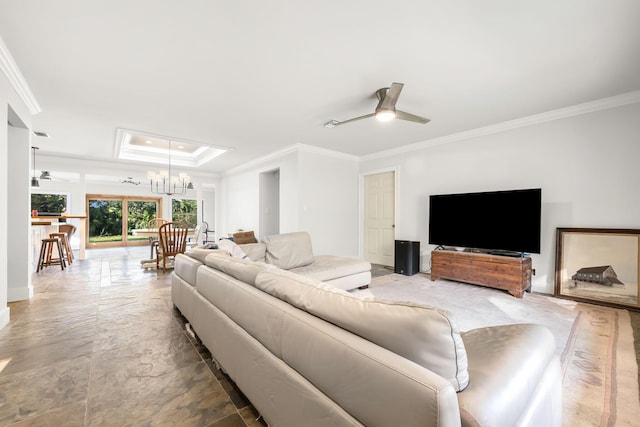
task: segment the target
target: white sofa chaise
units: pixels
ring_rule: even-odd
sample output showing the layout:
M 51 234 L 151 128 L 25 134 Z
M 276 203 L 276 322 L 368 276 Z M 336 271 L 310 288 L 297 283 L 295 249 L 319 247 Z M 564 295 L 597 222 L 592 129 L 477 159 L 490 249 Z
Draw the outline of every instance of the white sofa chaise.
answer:
M 272 264 L 231 257 L 225 253 L 212 252 L 201 261 L 185 255 L 177 255 L 172 280 L 172 296 L 174 304 L 190 322 L 195 332 L 211 352 L 212 356 L 243 392 L 271 426 L 391 426 L 560 426 L 562 413 L 561 372 L 552 334 L 542 326 L 521 324 L 492 327 L 460 332 L 450 314 L 441 310 L 422 306 L 361 299 L 316 279 L 281 269 Z
M 237 245 L 251 260 L 268 263 L 274 266 L 328 283 L 340 289 L 349 290 L 368 285 L 371 280 L 371 264 L 363 260 L 345 257 L 329 255 L 314 255 L 310 235 L 305 232 L 294 232 L 264 237 L 260 243 L 252 243 Z M 213 250 L 194 248 L 189 254 L 203 263 L 205 257 Z

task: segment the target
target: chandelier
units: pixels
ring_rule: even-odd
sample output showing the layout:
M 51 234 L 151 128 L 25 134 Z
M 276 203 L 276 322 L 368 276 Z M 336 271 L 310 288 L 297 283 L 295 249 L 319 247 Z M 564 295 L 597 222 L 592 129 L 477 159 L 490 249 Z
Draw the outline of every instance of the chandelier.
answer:
M 194 189 L 194 187 L 190 180 L 190 178 L 186 173 L 181 173 L 177 176 L 172 175 L 171 170 L 171 141 L 169 141 L 169 159 L 168 170 L 162 170 L 158 172 L 148 172 L 148 177 L 150 181 L 151 192 L 157 194 L 164 194 L 170 196 L 175 194 L 178 195 L 182 195 L 186 194 L 187 190 Z

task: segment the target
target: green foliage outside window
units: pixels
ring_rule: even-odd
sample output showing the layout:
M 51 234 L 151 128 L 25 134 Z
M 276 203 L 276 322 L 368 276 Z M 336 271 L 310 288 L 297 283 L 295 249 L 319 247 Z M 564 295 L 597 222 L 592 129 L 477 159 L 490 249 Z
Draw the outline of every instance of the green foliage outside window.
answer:
M 63 194 L 31 194 L 31 211 L 36 210 L 40 212 L 62 213 L 66 210 L 67 202 L 67 196 Z
M 131 241 L 148 239 L 148 237 L 136 235 L 133 235 L 133 229 L 144 229 L 148 227 L 149 221 L 156 218 L 157 204 L 155 201 L 131 201 L 127 201 L 127 240 Z
M 197 225 L 197 200 L 193 199 L 172 199 L 172 222 L 184 222 L 188 228 L 195 228 Z
M 108 236 L 119 237 L 116 241 L 122 240 L 122 202 L 117 200 L 89 200 L 89 235 L 91 243 L 93 237 Z
M 156 218 L 156 213 L 157 205 L 155 201 L 127 201 L 128 217 L 128 233 L 131 234 L 132 229 L 142 229 L 147 228 L 149 221 Z
M 89 242 L 93 243 L 106 242 L 121 242 L 123 239 L 123 209 L 126 209 L 127 216 L 126 231 L 128 241 L 145 240 L 149 237 L 133 235 L 132 229 L 147 229 L 149 220 L 157 218 L 157 204 L 155 201 L 133 200 L 123 200 L 93 199 L 89 201 Z

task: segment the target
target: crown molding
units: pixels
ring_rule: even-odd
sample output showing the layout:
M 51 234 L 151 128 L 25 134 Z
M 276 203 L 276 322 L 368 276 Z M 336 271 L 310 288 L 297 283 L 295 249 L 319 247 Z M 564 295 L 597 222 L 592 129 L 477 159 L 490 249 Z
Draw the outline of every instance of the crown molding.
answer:
M 359 157 L 362 162 L 420 150 L 444 144 L 466 140 L 497 133 L 566 118 L 640 102 L 640 90 L 618 95 L 537 114 L 500 123 L 440 137 L 366 155 Z
M 305 152 L 322 155 L 339 159 L 357 162 L 360 160 L 360 157 L 345 153 L 304 144 L 300 143 L 293 144 L 271 153 L 236 167 L 230 169 L 224 172 L 224 176 L 230 176 L 259 166 L 265 163 L 292 153 L 301 152 Z
M 27 107 L 30 113 L 34 115 L 41 112 L 42 110 L 34 95 L 31 91 L 27 83 L 2 38 L 0 36 L 0 70 L 2 70 L 6 76 L 10 84 Z

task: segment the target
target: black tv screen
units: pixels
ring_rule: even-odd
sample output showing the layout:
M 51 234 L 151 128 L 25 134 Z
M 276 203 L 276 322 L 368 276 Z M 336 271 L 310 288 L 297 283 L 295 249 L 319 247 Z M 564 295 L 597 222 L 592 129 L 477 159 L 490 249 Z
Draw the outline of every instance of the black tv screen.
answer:
M 431 195 L 429 207 L 429 243 L 435 245 L 460 247 L 483 250 L 489 250 L 525 253 L 540 253 L 541 203 L 541 189 L 524 189 L 518 190 L 455 194 Z

